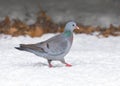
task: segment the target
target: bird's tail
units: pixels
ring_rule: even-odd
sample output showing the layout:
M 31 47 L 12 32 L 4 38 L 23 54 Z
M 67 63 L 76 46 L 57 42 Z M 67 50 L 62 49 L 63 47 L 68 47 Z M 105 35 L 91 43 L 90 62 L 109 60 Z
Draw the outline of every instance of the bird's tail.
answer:
M 15 47 L 16 49 L 21 50 L 26 50 L 26 49 L 24 44 L 20 44 L 20 47 Z

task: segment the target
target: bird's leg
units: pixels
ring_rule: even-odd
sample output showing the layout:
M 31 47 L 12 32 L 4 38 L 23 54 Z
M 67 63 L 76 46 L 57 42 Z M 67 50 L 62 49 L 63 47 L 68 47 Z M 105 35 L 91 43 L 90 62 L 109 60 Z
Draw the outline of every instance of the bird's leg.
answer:
M 53 67 L 51 63 L 52 60 L 48 60 L 48 63 L 50 68 Z
M 65 62 L 65 60 L 62 60 L 64 61 L 60 61 L 68 67 L 71 67 L 72 65 Z
M 67 67 L 71 67 L 73 65 L 66 63 L 65 63 Z

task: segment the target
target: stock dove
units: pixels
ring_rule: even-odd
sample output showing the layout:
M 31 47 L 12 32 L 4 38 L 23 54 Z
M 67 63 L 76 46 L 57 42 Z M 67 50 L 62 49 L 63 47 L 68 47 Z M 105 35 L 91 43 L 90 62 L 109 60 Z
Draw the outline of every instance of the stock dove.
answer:
M 47 59 L 49 66 L 49 67 L 53 67 L 51 63 L 51 61 L 58 60 L 56 61 L 60 61 L 64 64 L 69 67 L 73 65 L 66 63 L 64 58 L 65 56 L 69 51 L 72 45 L 73 39 L 73 30 L 75 29 L 79 29 L 79 28 L 74 21 L 71 21 L 69 22 L 65 25 L 64 32 L 60 34 L 48 39 L 48 40 L 38 43 L 34 44 L 20 44 L 20 47 L 15 47 L 16 49 L 25 51 L 33 53 L 36 55 L 44 58 Z

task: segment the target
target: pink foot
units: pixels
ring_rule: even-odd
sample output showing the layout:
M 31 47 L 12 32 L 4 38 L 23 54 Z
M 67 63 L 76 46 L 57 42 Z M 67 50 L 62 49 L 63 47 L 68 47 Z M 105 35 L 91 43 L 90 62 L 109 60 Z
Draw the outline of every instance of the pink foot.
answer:
M 53 67 L 50 63 L 49 67 L 52 68 Z
M 71 67 L 73 65 L 66 63 L 66 67 Z

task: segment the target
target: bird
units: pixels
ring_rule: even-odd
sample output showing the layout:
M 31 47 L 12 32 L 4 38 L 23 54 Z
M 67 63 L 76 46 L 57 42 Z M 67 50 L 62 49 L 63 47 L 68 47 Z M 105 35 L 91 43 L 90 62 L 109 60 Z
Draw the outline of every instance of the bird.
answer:
M 71 21 L 70 21 L 65 25 L 64 30 L 63 32 L 48 39 L 44 41 L 38 43 L 32 44 L 20 44 L 20 46 L 19 47 L 15 47 L 16 49 L 29 52 L 34 54 L 40 57 L 42 57 L 46 59 L 47 59 L 49 67 L 53 67 L 52 63 L 50 62 L 55 61 L 59 61 L 63 63 L 64 64 L 66 65 L 64 66 L 71 67 L 72 65 L 66 62 L 64 58 L 68 53 L 69 52 L 73 42 L 73 33 L 74 29 L 79 29 L 79 28 L 76 23 L 77 22 Z

